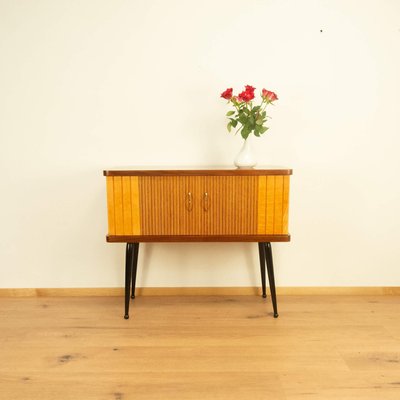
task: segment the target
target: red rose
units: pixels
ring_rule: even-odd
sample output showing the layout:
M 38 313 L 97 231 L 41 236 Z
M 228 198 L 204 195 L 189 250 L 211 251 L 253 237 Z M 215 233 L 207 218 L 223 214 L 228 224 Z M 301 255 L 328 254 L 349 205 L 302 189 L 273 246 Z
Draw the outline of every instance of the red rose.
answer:
M 248 102 L 255 98 L 254 93 L 254 92 L 246 90 L 245 90 L 238 95 L 238 99 L 241 101 Z
M 252 93 L 254 93 L 255 89 L 255 88 L 249 85 L 246 85 L 245 87 L 245 91 Z
M 221 97 L 225 99 L 230 100 L 232 97 L 233 88 L 229 88 L 225 90 L 221 95 Z
M 266 90 L 267 89 L 262 89 L 262 97 L 268 101 L 268 102 L 272 102 L 273 101 L 278 100 L 278 98 L 276 94 L 274 92 Z

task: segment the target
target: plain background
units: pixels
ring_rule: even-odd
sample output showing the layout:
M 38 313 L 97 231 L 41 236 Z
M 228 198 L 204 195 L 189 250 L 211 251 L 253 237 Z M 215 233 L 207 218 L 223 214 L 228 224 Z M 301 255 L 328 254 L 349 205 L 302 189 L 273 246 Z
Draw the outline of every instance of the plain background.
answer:
M 400 2 L 396 0 L 291 0 L 115 1 L 97 0 L 61 1 L 0 0 L 0 287 L 115 287 L 123 285 L 124 244 L 105 244 L 107 228 L 104 169 L 133 166 L 185 167 L 230 166 L 241 145 L 241 138 L 227 133 L 225 113 L 230 109 L 218 95 L 229 86 L 238 91 L 246 84 L 275 91 L 280 99 L 270 111 L 270 131 L 260 139 L 254 139 L 254 149 L 261 166 L 281 165 L 293 168 L 290 216 L 291 243 L 274 245 L 277 286 L 400 286 L 399 258 L 400 187 L 399 182 L 400 112 Z M 258 250 L 256 244 L 191 243 L 187 244 L 149 244 L 141 245 L 137 286 L 259 286 Z

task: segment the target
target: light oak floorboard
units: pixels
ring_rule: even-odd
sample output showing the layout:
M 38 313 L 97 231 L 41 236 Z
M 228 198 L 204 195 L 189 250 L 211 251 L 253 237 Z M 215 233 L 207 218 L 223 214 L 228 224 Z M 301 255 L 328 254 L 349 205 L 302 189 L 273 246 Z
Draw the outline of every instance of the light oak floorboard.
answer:
M 261 399 L 284 400 L 321 399 L 398 400 L 400 396 L 400 296 L 318 296 L 279 296 L 278 301 L 280 317 L 274 320 L 270 301 L 257 296 L 184 296 L 138 297 L 131 303 L 130 320 L 123 320 L 123 297 L 40 297 L 0 298 L 0 392 L 2 398 L 19 400 L 76 399 L 108 399 L 113 400 L 142 399 Z

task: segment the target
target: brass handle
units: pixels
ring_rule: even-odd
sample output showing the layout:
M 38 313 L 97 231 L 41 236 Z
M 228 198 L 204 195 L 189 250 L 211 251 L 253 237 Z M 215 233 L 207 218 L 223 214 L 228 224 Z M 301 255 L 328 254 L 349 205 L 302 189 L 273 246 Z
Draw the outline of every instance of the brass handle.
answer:
M 192 194 L 191 192 L 188 192 L 187 195 L 186 207 L 188 211 L 192 211 L 193 207 L 193 203 Z
M 209 197 L 207 192 L 205 192 L 203 196 L 203 208 L 205 212 L 206 210 L 206 213 L 209 209 Z

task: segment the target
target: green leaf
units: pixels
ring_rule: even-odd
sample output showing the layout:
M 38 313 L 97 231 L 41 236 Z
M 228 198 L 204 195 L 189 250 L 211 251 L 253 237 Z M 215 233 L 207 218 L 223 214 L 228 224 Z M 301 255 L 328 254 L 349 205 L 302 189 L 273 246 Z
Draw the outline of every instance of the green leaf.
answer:
M 257 125 L 262 125 L 263 123 L 263 119 L 257 119 L 256 122 Z
M 241 134 L 244 139 L 247 139 L 248 135 L 249 137 L 250 131 L 247 126 L 244 126 L 242 130 L 241 129 Z
M 248 117 L 243 113 L 240 113 L 238 119 L 238 120 L 242 125 L 246 125 L 247 121 L 248 121 Z
M 257 106 L 252 109 L 255 113 L 256 112 L 260 109 L 260 106 Z
M 236 127 L 238 123 L 238 121 L 233 119 L 231 119 L 231 123 L 232 127 L 236 128 Z
M 231 116 L 235 114 L 235 111 L 231 111 L 227 112 L 226 116 Z
M 260 129 L 260 133 L 262 134 L 266 132 L 269 128 L 267 127 L 261 126 Z
M 232 124 L 230 121 L 227 125 L 228 132 L 231 132 Z
M 255 119 L 254 116 L 250 116 L 248 121 L 247 124 L 248 128 L 250 132 L 254 130 L 256 125 L 255 123 Z

